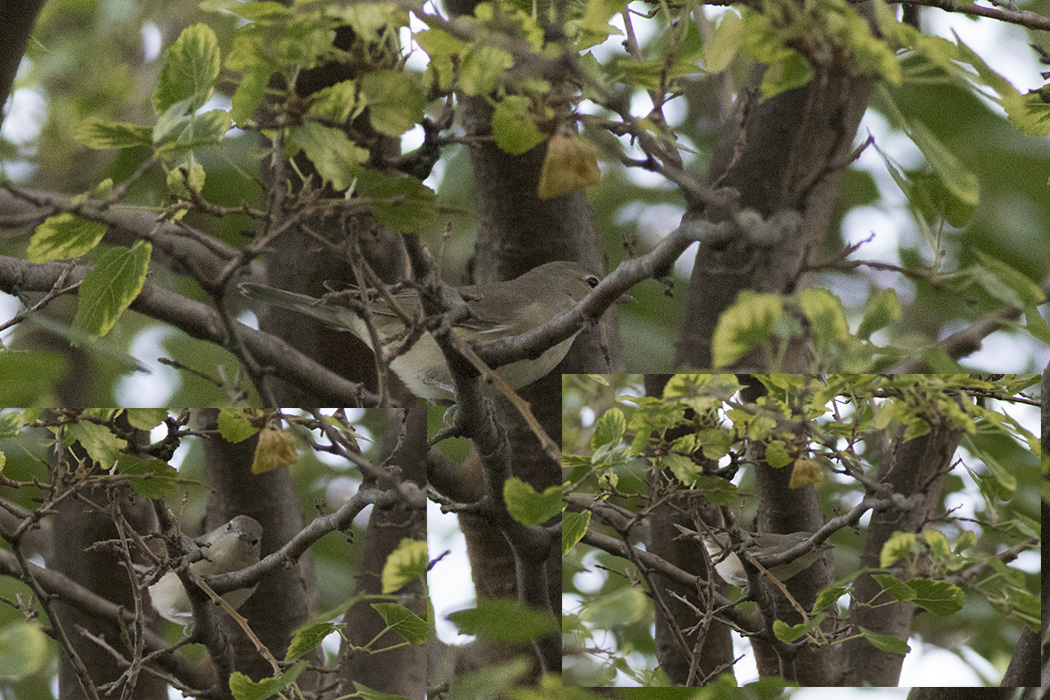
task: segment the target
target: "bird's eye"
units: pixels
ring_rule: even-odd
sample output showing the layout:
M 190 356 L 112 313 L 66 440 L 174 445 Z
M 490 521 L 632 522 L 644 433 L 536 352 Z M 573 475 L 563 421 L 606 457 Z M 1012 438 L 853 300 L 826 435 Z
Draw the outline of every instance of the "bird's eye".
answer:
M 232 523 L 228 523 L 226 527 L 226 531 L 230 531 L 232 528 Z
M 587 277 L 587 283 L 591 288 L 595 288 L 599 284 L 600 280 L 597 276 L 592 275 Z

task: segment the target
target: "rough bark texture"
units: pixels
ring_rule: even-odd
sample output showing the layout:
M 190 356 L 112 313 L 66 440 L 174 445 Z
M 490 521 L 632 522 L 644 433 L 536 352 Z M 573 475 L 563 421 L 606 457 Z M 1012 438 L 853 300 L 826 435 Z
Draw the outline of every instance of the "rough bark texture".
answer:
M 739 207 L 753 209 L 765 217 L 780 212 L 795 211 L 802 215 L 802 227 L 778 241 L 756 242 L 738 240 L 722 246 L 702 245 L 698 249 L 678 346 L 677 363 L 700 368 L 712 367 L 711 344 L 719 316 L 744 289 L 773 293 L 790 293 L 798 285 L 802 265 L 826 234 L 843 169 L 847 164 L 852 142 L 875 82 L 869 77 L 848 75 L 845 61 L 814 66 L 816 75 L 810 83 L 755 105 L 762 71 L 756 70 L 749 89 L 739 103 L 744 111 L 724 131 L 709 174 L 712 186 L 731 188 L 739 192 Z M 788 354 L 782 371 L 803 371 L 808 368 L 808 354 L 799 347 Z M 722 220 L 727 213 L 709 210 L 703 215 L 712 220 Z M 757 367 L 755 358 L 746 356 L 736 366 Z
M 690 654 L 683 651 L 677 632 L 694 626 L 697 621 L 694 606 L 705 610 L 707 605 L 701 602 L 700 592 L 694 587 L 686 588 L 657 576 L 653 579 L 656 589 L 655 593 L 664 601 L 670 614 L 670 620 L 657 609 L 655 628 L 655 638 L 659 665 L 674 685 L 703 685 L 717 672 L 732 673 L 733 650 L 729 627 L 716 621 L 706 629 L 699 629 L 684 635 L 690 648 Z M 650 520 L 650 533 L 646 549 L 682 569 L 711 581 L 705 562 L 696 542 L 680 538 L 674 521 L 692 529 L 693 523 L 681 513 L 690 513 L 694 507 L 679 499 L 655 507 Z M 645 375 L 646 396 L 660 396 L 671 375 Z M 709 505 L 698 513 L 705 521 L 712 522 L 717 515 Z M 699 654 L 698 667 L 691 680 L 692 656 Z M 650 477 L 650 489 L 659 488 L 653 485 L 661 476 L 653 473 Z M 705 635 L 702 645 L 697 649 L 696 644 L 701 634 Z M 688 603 L 682 602 L 671 594 L 682 596 Z M 720 584 L 719 591 L 725 595 L 725 584 Z
M 880 482 L 892 485 L 894 493 L 904 495 L 923 494 L 925 499 L 920 507 L 905 511 L 895 508 L 872 513 L 861 557 L 861 566 L 878 567 L 882 546 L 894 532 L 919 532 L 938 504 L 945 476 L 961 437 L 961 432 L 934 421 L 928 434 L 899 445 L 880 473 Z M 845 643 L 845 676 L 834 685 L 857 686 L 894 686 L 898 685 L 903 656 L 878 650 L 861 637 Z M 906 639 L 910 631 L 915 606 L 909 602 L 871 608 L 865 604 L 881 593 L 882 589 L 870 575 L 865 574 L 856 579 L 855 600 L 849 612 L 852 622 L 875 632 Z
M 0 108 L 6 103 L 36 18 L 44 4 L 44 0 L 6 0 L 0 7 L 0 81 Z M 0 109 L 0 126 L 3 122 L 3 110 Z
M 816 532 L 825 522 L 816 489 L 812 486 L 790 489 L 791 466 L 778 469 L 771 468 L 763 459 L 757 458 L 756 483 L 759 508 L 755 531 L 787 534 L 801 531 Z M 801 649 L 795 661 L 797 680 L 801 686 L 832 686 L 832 671 L 838 648 L 828 647 L 816 651 L 805 648 Z M 833 570 L 829 555 L 825 555 L 824 566 L 816 565 L 784 582 L 794 599 L 806 610 L 811 610 L 817 593 L 830 583 Z M 755 643 L 756 660 L 760 676 L 780 676 L 780 660 L 770 645 Z M 767 589 L 774 596 L 778 617 L 789 624 L 800 624 L 803 618 L 777 588 L 770 585 Z M 765 392 L 762 386 L 753 380 L 743 396 L 752 402 Z M 829 622 L 825 625 L 830 629 L 833 623 Z
M 479 222 L 479 231 L 472 280 L 480 282 L 512 278 L 542 263 L 558 259 L 575 260 L 597 273 L 604 272 L 600 241 L 593 225 L 585 192 L 577 191 L 547 200 L 539 199 L 536 192 L 546 148 L 544 144 L 522 155 L 513 156 L 501 151 L 493 142 L 484 142 L 470 150 Z M 608 373 L 622 371 L 621 350 L 613 313 L 609 313 L 598 327 L 580 334 L 566 358 L 551 374 L 520 392 L 549 436 L 560 445 L 560 374 L 579 372 Z M 499 532 L 488 523 L 461 518 L 479 596 L 483 589 L 502 595 L 514 595 L 516 584 L 511 552 Z M 502 403 L 498 408 L 510 440 L 514 474 L 539 490 L 561 482 L 560 467 L 543 453 L 535 436 L 509 407 Z M 468 136 L 490 134 L 492 107 L 482 98 L 462 99 L 461 116 Z M 554 552 L 545 564 L 553 611 L 560 612 L 561 563 L 560 552 Z M 449 8 L 455 14 L 470 14 L 477 3 L 472 0 L 458 0 Z M 502 657 L 487 660 L 497 664 Z
M 251 474 L 251 466 L 257 442 L 255 437 L 239 443 L 231 443 L 217 437 L 202 440 L 208 485 L 213 489 L 207 512 L 205 532 L 239 514 L 251 516 L 263 526 L 262 556 L 280 548 L 304 526 L 288 469 L 278 469 L 262 474 Z M 293 631 L 307 620 L 316 610 L 311 558 L 308 553 L 293 567 L 276 571 L 262 580 L 255 592 L 238 611 L 249 620 L 254 631 L 275 656 L 282 659 Z M 272 675 L 272 668 L 259 654 L 241 629 L 226 618 L 224 623 L 234 645 L 236 669 L 256 680 Z M 197 415 L 198 426 L 204 430 L 217 430 L 218 410 L 206 409 Z M 308 671 L 299 680 L 306 688 L 314 687 L 318 679 Z
M 345 693 L 352 689 L 351 682 L 357 682 L 375 690 L 420 700 L 424 697 L 427 672 L 426 648 L 422 645 L 411 645 L 374 655 L 366 653 L 349 654 L 344 647 L 339 670 Z M 405 538 L 424 540 L 426 529 L 423 512 L 401 508 L 383 509 L 373 508 L 366 533 L 365 547 L 361 560 L 361 570 L 357 574 L 357 591 L 375 595 L 382 594 L 382 573 L 388 557 Z M 403 411 L 387 411 L 389 426 L 385 447 L 390 456 L 383 463 L 396 466 L 405 478 L 425 487 L 426 429 L 426 414 L 421 408 L 407 411 L 401 442 L 397 442 Z M 386 626 L 372 607 L 374 600 L 364 600 L 351 607 L 344 618 L 348 643 L 361 647 L 372 641 Z M 406 605 L 419 615 L 427 614 L 422 585 L 415 581 L 398 593 L 413 596 Z M 396 645 L 404 640 L 396 633 L 388 631 L 373 646 L 380 649 Z
M 127 572 L 113 552 L 87 549 L 96 542 L 118 538 L 112 519 L 92 510 L 78 499 L 66 499 L 57 508 L 53 523 L 54 555 L 46 564 L 104 598 L 134 610 L 133 591 Z M 109 652 L 77 632 L 77 626 L 81 626 L 106 639 L 117 648 L 122 649 L 121 632 L 117 625 L 103 622 L 58 599 L 55 605 L 61 622 L 96 686 L 117 680 L 125 670 Z M 76 700 L 87 697 L 67 656 L 59 653 L 59 697 L 65 700 Z M 128 495 L 118 505 L 126 518 L 144 533 L 148 531 L 152 513 L 149 500 Z M 165 696 L 166 684 L 153 676 L 142 672 L 138 678 L 132 697 L 146 699 Z M 103 504 L 108 500 L 107 489 L 85 489 L 82 495 L 96 503 Z M 151 613 L 148 597 L 144 595 L 141 602 L 148 617 Z
M 404 279 L 408 271 L 398 235 L 377 226 L 370 215 L 317 217 L 303 227 L 278 237 L 266 262 L 267 283 L 273 286 L 315 296 L 324 294 L 326 282 L 353 283 L 355 279 L 350 261 L 357 255 L 351 241 L 359 245 L 366 259 L 383 279 L 390 283 Z M 260 322 L 261 329 L 280 337 L 342 376 L 376 390 L 375 357 L 367 346 L 349 333 L 332 329 L 302 314 L 277 308 L 267 310 Z M 356 65 L 333 62 L 303 72 L 296 82 L 297 94 L 305 96 L 342 81 L 360 77 L 360 70 Z M 318 407 L 319 398 L 294 385 L 282 382 L 275 385 L 278 403 L 284 406 Z M 354 129 L 373 136 L 372 152 L 386 156 L 397 155 L 398 141 L 373 134 L 367 112 L 354 121 Z M 356 37 L 349 28 L 343 27 L 336 34 L 335 47 L 350 52 Z M 394 402 L 399 405 L 411 405 L 414 401 L 390 372 Z M 314 186 L 320 179 L 312 163 L 301 154 L 296 159 L 297 170 L 307 175 L 313 174 Z M 287 173 L 293 192 L 300 188 L 294 175 Z M 273 173 L 264 167 L 264 177 L 272 181 Z M 336 197 L 342 194 L 328 191 L 325 196 Z

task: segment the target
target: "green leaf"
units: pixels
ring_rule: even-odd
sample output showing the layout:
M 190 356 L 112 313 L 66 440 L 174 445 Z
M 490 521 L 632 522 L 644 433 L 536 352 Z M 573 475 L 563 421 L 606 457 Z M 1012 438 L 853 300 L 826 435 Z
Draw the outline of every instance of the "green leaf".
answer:
M 369 159 L 369 151 L 353 143 L 343 131 L 315 123 L 308 123 L 291 129 L 289 134 L 290 146 L 301 148 L 317 169 L 324 181 L 330 183 L 337 190 L 346 190 L 361 173 L 361 165 Z
M 162 145 L 164 153 L 179 152 L 206 145 L 216 145 L 220 143 L 233 124 L 229 113 L 223 110 L 212 110 L 204 113 L 191 115 L 188 119 L 180 121 L 171 131 L 172 143 L 166 142 Z
M 430 59 L 427 70 L 427 82 L 436 83 L 443 91 L 451 88 L 453 78 L 456 72 L 453 67 L 453 56 L 459 66 L 459 60 L 467 51 L 468 44 L 439 29 L 431 29 L 414 34 L 413 37 L 421 49 L 429 55 Z
M 993 274 L 994 278 L 1010 289 L 1012 293 L 1005 292 L 997 285 L 987 284 L 988 278 L 981 276 L 981 280 L 986 289 L 994 296 L 1010 305 L 1020 308 L 1030 304 L 1042 304 L 1046 298 L 1039 286 L 1025 274 L 1001 261 L 986 254 L 974 248 L 973 253 L 980 262 L 982 268 Z
M 596 450 L 601 446 L 614 447 L 622 440 L 626 430 L 626 420 L 621 410 L 615 406 L 605 412 L 596 422 L 595 429 L 590 441 L 591 450 Z
M 1046 105 L 1042 100 L 1041 91 L 1035 90 L 1024 96 L 1007 80 L 991 69 L 981 57 L 971 49 L 955 34 L 958 53 L 954 58 L 969 63 L 976 71 L 976 78 L 967 72 L 960 76 L 976 85 L 982 94 L 987 94 L 986 87 L 998 93 L 998 101 L 1006 112 L 1011 123 L 1025 134 L 1032 136 L 1042 136 L 1050 134 L 1050 121 Z
M 27 253 L 28 260 L 33 263 L 41 263 L 59 259 L 65 259 L 78 257 L 93 249 L 102 239 L 107 229 L 104 224 L 88 221 L 71 213 L 61 213 L 48 218 L 38 226 L 30 240 Z
M 421 227 L 432 222 L 436 215 L 435 201 L 437 196 L 434 191 L 413 177 L 387 175 L 372 169 L 367 169 L 359 175 L 358 189 L 362 196 L 372 199 L 372 212 L 378 222 L 387 227 L 405 233 L 414 233 Z
M 883 590 L 895 599 L 899 601 L 912 601 L 916 596 L 915 591 L 906 582 L 902 581 L 895 576 L 887 574 L 872 574 L 872 578 L 878 583 Z
M 10 624 L 0 629 L 0 676 L 10 683 L 31 676 L 41 670 L 48 661 L 48 638 L 38 624 L 19 621 L 18 623 Z
M 244 125 L 251 119 L 265 97 L 265 92 L 272 70 L 264 64 L 258 68 L 246 68 L 231 99 L 231 117 L 236 124 Z M 258 4 L 254 2 L 245 4 Z
M 733 9 L 723 13 L 717 25 L 713 30 L 709 41 L 704 44 L 704 66 L 706 70 L 713 73 L 725 70 L 739 51 L 743 38 L 744 24 L 742 19 Z
M 587 608 L 582 617 L 596 627 L 602 629 L 606 629 L 610 627 L 622 627 L 642 622 L 650 612 L 650 601 L 640 587 L 634 586 L 625 586 L 602 595 L 595 600 L 591 606 Z
M 341 23 L 353 28 L 356 40 L 366 42 L 385 42 L 390 31 L 402 27 L 407 27 L 409 23 L 408 11 L 393 2 L 367 2 L 338 3 L 324 7 L 327 15 L 339 19 Z
M 522 96 L 510 95 L 496 105 L 492 118 L 493 135 L 498 147 L 504 151 L 513 155 L 519 155 L 528 151 L 546 140 L 546 135 L 539 131 L 530 110 L 532 101 Z
M 171 47 L 167 48 L 154 95 L 154 106 L 157 114 L 162 114 L 177 103 L 188 100 L 192 111 L 197 109 L 211 97 L 220 69 L 220 56 L 217 37 L 212 29 L 204 24 L 195 24 L 185 29 Z
M 776 95 L 789 90 L 806 85 L 812 80 L 815 74 L 811 64 L 802 56 L 795 52 L 791 52 L 775 64 L 771 64 L 764 74 L 760 87 L 761 100 L 766 100 Z
M 1050 327 L 1043 318 L 1039 310 L 1038 305 L 1030 304 L 1025 306 L 1024 310 L 1026 322 L 1025 327 L 1031 335 L 1045 344 L 1050 345 Z
M 821 350 L 838 346 L 846 342 L 850 336 L 844 308 L 838 298 L 828 290 L 811 288 L 799 291 L 797 296 L 801 310 L 809 322 L 811 336 L 817 349 Z
M 783 315 L 783 303 L 778 295 L 756 293 L 745 290 L 739 294 L 736 301 L 721 314 L 714 334 L 712 346 L 712 360 L 715 367 L 723 367 L 731 364 L 753 349 L 767 342 L 772 331 L 774 322 Z
M 725 479 L 713 476 L 699 475 L 694 482 L 694 488 L 701 493 L 707 501 L 714 505 L 721 506 L 732 505 L 739 497 L 739 492 L 735 484 Z
M 190 198 L 190 187 L 197 192 L 202 191 L 206 180 L 206 173 L 202 165 L 195 161 L 184 163 L 168 170 L 166 180 L 170 193 L 177 197 Z
M 698 434 L 698 443 L 700 446 L 704 457 L 716 461 L 728 454 L 732 445 L 732 440 L 728 431 L 716 428 L 701 430 Z
M 869 297 L 865 303 L 863 319 L 857 332 L 859 338 L 867 340 L 875 331 L 899 320 L 902 315 L 902 306 L 894 289 L 884 289 Z
M 399 136 L 421 122 L 423 110 L 426 105 L 426 97 L 414 77 L 410 74 L 400 71 L 385 70 L 369 73 L 361 79 L 361 90 L 368 102 L 370 119 L 374 128 L 381 133 L 390 136 Z
M 830 586 L 822 590 L 818 595 L 813 605 L 812 611 L 822 610 L 836 604 L 838 600 L 847 593 L 849 589 L 845 586 Z
M 274 20 L 294 16 L 294 10 L 279 3 L 267 0 L 255 0 L 250 3 L 245 3 L 238 0 L 205 0 L 199 3 L 200 9 L 213 12 L 221 10 L 225 10 L 254 22 L 270 22 Z
M 391 629 L 411 644 L 426 644 L 428 633 L 426 618 L 418 615 L 402 605 L 395 603 L 377 603 L 370 605 Z
M 154 144 L 160 144 L 176 127 L 179 123 L 186 115 L 192 102 L 192 98 L 187 98 L 169 106 L 159 117 L 157 123 L 153 126 L 152 137 Z
M 98 150 L 121 149 L 139 146 L 148 146 L 152 144 L 151 127 L 124 122 L 107 121 L 92 117 L 88 117 L 75 131 L 75 139 L 86 147 Z
M 562 546 L 563 556 L 568 554 L 577 543 L 579 543 L 588 530 L 591 512 L 589 511 L 576 512 L 566 511 L 562 517 Z
M 127 441 L 118 437 L 106 426 L 86 421 L 68 425 L 66 429 L 67 443 L 78 442 L 88 455 L 90 459 L 99 464 L 102 469 L 110 470 L 117 462 L 127 445 Z
M 486 95 L 503 82 L 505 75 L 515 65 L 511 53 L 493 46 L 472 44 L 461 60 L 459 79 L 459 85 L 464 94 L 471 96 Z
M 962 201 L 951 192 L 937 174 L 924 172 L 908 173 L 912 183 L 908 196 L 910 202 L 921 211 L 924 217 L 929 220 L 943 219 L 953 226 L 962 229 L 972 218 L 975 207 Z
M 539 526 L 559 514 L 561 510 L 561 489 L 558 485 L 549 487 L 539 494 L 531 485 L 515 477 L 511 477 L 505 481 L 503 492 L 508 511 L 515 520 L 527 526 Z
M 979 203 L 980 195 L 979 181 L 976 175 L 962 164 L 954 154 L 949 151 L 921 122 L 908 122 L 908 132 L 913 141 L 923 153 L 927 161 L 951 193 L 964 203 L 974 207 Z
M 308 661 L 302 659 L 280 675 L 255 682 L 243 673 L 235 672 L 230 675 L 229 684 L 232 694 L 236 700 L 265 700 L 279 693 L 292 685 L 298 677 L 309 665 Z
M 479 601 L 477 608 L 458 611 L 448 615 L 448 619 L 455 624 L 461 634 L 474 635 L 487 640 L 502 642 L 526 642 L 534 640 L 557 629 L 554 619 L 551 615 L 526 606 L 514 600 L 506 599 L 484 599 Z
M 363 700 L 411 700 L 404 696 L 376 691 L 356 681 L 352 681 L 355 691 L 352 697 L 357 697 Z M 471 698 L 476 696 L 467 696 Z
M 667 469 L 683 484 L 687 486 L 692 485 L 699 473 L 699 466 L 686 456 L 675 454 L 668 454 L 659 458 L 658 465 L 660 469 Z
M 132 455 L 120 454 L 116 465 L 119 473 L 131 475 L 147 475 L 143 478 L 129 479 L 129 484 L 134 492 L 146 498 L 159 499 L 172 495 L 178 487 L 177 479 L 178 473 L 176 469 L 160 459 L 142 459 Z
M 512 698 L 518 700 L 517 692 L 528 684 L 528 680 L 522 680 L 530 670 L 529 661 L 523 654 L 493 666 L 484 667 L 477 671 L 457 676 L 454 680 L 455 693 L 450 694 L 451 700 L 500 700 L 504 698 Z M 557 698 L 558 694 L 550 696 Z
M 775 635 L 779 640 L 790 643 L 802 638 L 820 626 L 820 624 L 827 618 L 827 613 L 821 613 L 811 617 L 808 621 L 794 625 L 790 625 L 780 620 L 774 620 L 773 630 Z
M 286 662 L 292 661 L 303 656 L 319 646 L 327 636 L 346 627 L 346 625 L 329 622 L 323 622 L 310 625 L 305 625 L 296 630 L 288 647 L 284 660 Z
M 223 439 L 231 443 L 238 443 L 258 433 L 260 428 L 253 424 L 252 419 L 258 417 L 258 411 L 253 409 L 245 409 L 228 408 L 220 409 L 217 421 L 217 426 Z
M 164 422 L 167 418 L 168 414 L 166 409 L 160 408 L 152 409 L 126 409 L 123 413 L 131 427 L 140 430 L 148 431 Z
M 932 553 L 935 557 L 944 559 L 951 556 L 951 548 L 945 535 L 939 531 L 930 529 L 932 530 L 926 530 L 922 533 Z
M 702 72 L 695 63 L 679 61 L 668 66 L 666 60 L 642 60 L 623 55 L 615 56 L 602 67 L 607 81 L 611 82 L 624 83 L 640 89 L 659 89 L 662 82 Z
M 623 32 L 609 23 L 612 17 L 622 12 L 627 6 L 626 0 L 587 0 L 583 15 L 580 19 L 569 26 L 571 35 L 571 27 L 575 26 L 579 30 L 575 37 L 575 50 L 581 51 L 604 42 L 610 35 L 618 35 Z
M 388 556 L 384 566 L 381 579 L 382 583 L 382 593 L 387 594 L 395 593 L 413 580 L 421 579 L 425 576 L 428 563 L 426 541 L 404 538 L 393 552 Z
M 1006 468 L 988 451 L 980 447 L 967 437 L 965 441 L 966 448 L 983 462 L 992 476 L 1000 485 L 1002 493 L 1008 501 L 1012 497 L 1018 486 L 1017 477 Z
M 887 539 L 882 548 L 880 555 L 880 568 L 888 568 L 901 559 L 909 555 L 916 540 L 914 533 L 909 533 L 895 532 L 891 537 Z
M 906 654 L 910 651 L 910 647 L 905 640 L 888 635 L 876 633 L 863 627 L 858 626 L 858 630 L 862 636 L 870 642 L 875 647 L 881 651 L 902 655 Z
M 946 581 L 942 581 L 925 578 L 916 578 L 908 581 L 908 585 L 916 591 L 916 596 L 912 602 L 929 611 L 939 616 L 945 617 L 961 610 L 966 600 L 965 592 L 960 587 Z
M 31 420 L 26 416 L 26 412 L 13 411 L 9 411 L 4 413 L 0 413 L 0 439 L 8 439 L 14 437 Z M 2 359 L 4 355 L 9 353 L 0 352 L 0 375 L 9 376 L 2 372 L 5 368 Z M 26 405 L 26 402 L 20 403 L 6 402 L 0 402 L 6 405 Z
M 346 80 L 324 88 L 310 95 L 311 104 L 308 113 L 315 116 L 322 117 L 341 123 L 354 120 L 362 113 L 367 105 L 367 98 L 359 91 L 357 81 Z
M 765 460 L 772 468 L 779 469 L 793 462 L 795 458 L 787 452 L 785 443 L 781 440 L 772 440 L 766 445 L 765 456 Z
M 152 248 L 146 241 L 136 241 L 130 249 L 118 248 L 107 251 L 100 259 L 95 268 L 88 272 L 79 290 L 79 298 L 73 328 L 98 337 L 105 335 L 140 293 L 146 279 Z

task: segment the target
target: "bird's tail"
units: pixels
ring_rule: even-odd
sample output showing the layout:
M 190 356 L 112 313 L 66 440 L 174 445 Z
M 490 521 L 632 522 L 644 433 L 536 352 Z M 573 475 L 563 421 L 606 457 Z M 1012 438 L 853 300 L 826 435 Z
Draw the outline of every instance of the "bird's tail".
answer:
M 247 282 L 243 282 L 238 285 L 240 291 L 247 297 L 311 316 L 339 330 L 354 332 L 359 320 L 356 314 L 348 308 L 327 304 L 321 299 L 264 285 Z

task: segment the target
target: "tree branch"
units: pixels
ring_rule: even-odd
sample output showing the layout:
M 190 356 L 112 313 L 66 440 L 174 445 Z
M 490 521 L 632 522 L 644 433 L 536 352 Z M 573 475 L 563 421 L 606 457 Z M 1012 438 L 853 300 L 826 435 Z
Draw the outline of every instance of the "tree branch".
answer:
M 951 358 L 958 359 L 979 350 L 983 339 L 995 332 L 1009 327 L 1024 312 L 1020 308 L 1008 305 L 1004 305 L 986 314 L 967 328 L 950 335 L 940 342 L 940 346 Z M 899 362 L 885 371 L 889 373 L 909 374 L 923 372 L 928 366 L 921 356 L 916 355 Z M 1039 286 L 1045 296 L 1050 297 L 1050 277 L 1046 277 Z
M 276 369 L 285 377 L 315 394 L 319 404 L 330 403 L 347 406 L 365 406 L 378 405 L 379 398 L 358 384 L 344 379 L 303 354 L 285 342 L 269 334 L 235 323 L 233 327 L 238 339 L 261 366 Z M 230 340 L 218 312 L 203 303 L 188 299 L 168 290 L 146 284 L 130 308 L 138 312 L 176 327 L 191 336 L 226 347 Z M 0 292 L 49 292 L 64 273 L 68 284 L 79 284 L 89 269 L 79 265 L 70 272 L 64 263 L 33 264 L 17 258 L 0 256 Z
M 966 4 L 952 0 L 888 0 L 892 4 L 897 4 L 933 7 L 947 11 L 973 16 L 990 18 L 1039 30 L 1050 30 L 1050 18 L 1031 11 L 991 8 L 975 4 Z

